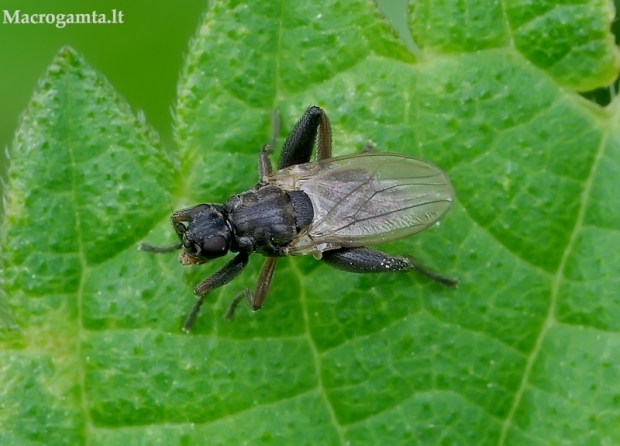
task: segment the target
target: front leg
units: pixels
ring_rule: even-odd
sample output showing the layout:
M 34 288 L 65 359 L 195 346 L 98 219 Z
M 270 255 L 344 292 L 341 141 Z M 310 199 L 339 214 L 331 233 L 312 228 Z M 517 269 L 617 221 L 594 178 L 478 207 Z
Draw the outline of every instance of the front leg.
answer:
M 326 114 L 320 107 L 314 106 L 310 106 L 298 122 L 288 137 L 284 144 L 279 160 L 278 169 L 282 169 L 294 165 L 306 163 L 310 161 L 314 145 L 316 140 L 317 146 L 317 160 L 320 161 L 331 157 L 332 142 L 331 137 L 331 127 Z
M 240 252 L 239 254 L 220 269 L 202 281 L 195 287 L 194 292 L 198 298 L 192 309 L 186 319 L 183 325 L 183 330 L 187 332 L 191 330 L 201 306 L 207 293 L 220 287 L 228 283 L 237 277 L 247 265 L 249 257 L 248 253 L 244 252 Z

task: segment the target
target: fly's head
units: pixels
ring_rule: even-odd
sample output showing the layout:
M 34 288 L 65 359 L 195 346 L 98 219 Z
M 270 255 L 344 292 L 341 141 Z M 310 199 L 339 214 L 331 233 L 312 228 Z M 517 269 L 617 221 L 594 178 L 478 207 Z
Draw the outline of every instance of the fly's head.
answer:
M 200 204 L 180 214 L 174 213 L 171 219 L 172 224 L 182 244 L 182 249 L 179 255 L 179 260 L 183 265 L 200 264 L 227 254 L 230 248 L 232 236 L 222 205 L 213 204 Z

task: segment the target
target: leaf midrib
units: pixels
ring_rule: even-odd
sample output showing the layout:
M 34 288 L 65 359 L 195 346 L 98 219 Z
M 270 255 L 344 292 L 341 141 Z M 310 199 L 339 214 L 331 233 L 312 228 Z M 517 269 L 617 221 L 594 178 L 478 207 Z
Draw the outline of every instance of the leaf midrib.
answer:
M 76 348 L 74 362 L 77 363 L 77 374 L 80 392 L 80 402 L 82 411 L 84 418 L 84 428 L 83 437 L 89 442 L 88 432 L 91 431 L 94 425 L 88 409 L 88 404 L 86 388 L 86 374 L 85 367 L 81 360 L 82 356 L 82 343 L 85 337 L 85 329 L 83 323 L 84 288 L 85 290 L 86 277 L 90 268 L 86 259 L 83 238 L 81 211 L 77 193 L 78 189 L 76 178 L 77 164 L 73 149 L 74 145 L 81 146 L 71 139 L 67 143 L 67 148 L 71 162 L 71 191 L 75 210 L 77 243 L 77 253 L 81 268 L 80 281 L 77 292 L 77 312 L 76 316 L 77 332 Z M 72 95 L 67 93 L 67 108 L 68 126 L 71 128 L 75 126 L 72 120 Z M 66 86 L 65 91 L 71 91 L 71 83 L 67 75 L 65 78 Z M 73 135 L 72 131 L 67 134 Z

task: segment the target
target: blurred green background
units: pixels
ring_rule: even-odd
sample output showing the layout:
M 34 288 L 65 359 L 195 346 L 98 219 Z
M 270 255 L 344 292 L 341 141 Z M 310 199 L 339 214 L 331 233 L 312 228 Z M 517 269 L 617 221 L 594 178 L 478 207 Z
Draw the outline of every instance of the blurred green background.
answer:
M 157 130 L 166 146 L 172 145 L 172 127 L 171 108 L 175 99 L 177 78 L 190 37 L 194 35 L 208 4 L 208 0 L 185 0 L 181 3 L 164 0 L 146 0 L 127 1 L 99 0 L 87 2 L 75 0 L 44 1 L 1 0 L 2 19 L 0 26 L 0 95 L 0 178 L 6 179 L 7 162 L 5 148 L 9 146 L 19 122 L 19 116 L 26 107 L 38 80 L 61 47 L 70 45 L 85 57 L 86 61 L 109 80 L 114 87 L 131 105 L 134 111 L 142 110 L 146 114 L 147 122 Z M 124 12 L 124 24 L 96 25 L 68 25 L 61 29 L 51 25 L 4 24 L 4 9 L 12 15 L 16 9 L 24 13 L 91 13 L 95 11 L 110 15 L 113 8 Z M 383 0 L 384 8 L 400 25 L 401 31 L 406 32 L 406 0 Z M 412 38 L 406 33 L 405 39 L 413 46 Z M 0 216 L 4 210 L 0 199 Z
M 23 13 L 91 13 L 95 11 L 110 15 L 113 8 L 124 12 L 124 24 L 96 25 L 92 24 L 68 25 L 61 30 L 52 25 L 28 25 L 4 24 L 4 11 L 0 23 L 0 58 L 2 68 L 0 72 L 0 125 L 0 175 L 6 179 L 7 162 L 4 148 L 10 144 L 19 121 L 19 116 L 26 107 L 38 81 L 60 48 L 68 44 L 85 57 L 87 62 L 106 77 L 113 86 L 131 105 L 134 111 L 143 110 L 151 126 L 157 130 L 167 146 L 172 143 L 171 108 L 175 98 L 177 78 L 190 37 L 194 34 L 207 7 L 207 0 L 185 0 L 181 2 L 171 2 L 167 0 L 137 0 L 133 1 L 105 0 L 85 1 L 71 0 L 44 1 L 0 0 L 1 10 L 14 11 L 19 9 Z
M 114 87 L 131 105 L 135 111 L 144 110 L 148 123 L 156 129 L 166 146 L 172 145 L 172 120 L 170 111 L 175 99 L 177 79 L 189 38 L 194 34 L 207 7 L 208 0 L 185 0 L 181 3 L 164 0 L 144 0 L 126 1 L 98 0 L 89 2 L 70 0 L 45 1 L 1 0 L 1 10 L 12 13 L 19 9 L 23 13 L 91 13 L 97 11 L 110 15 L 113 8 L 124 12 L 124 24 L 108 25 L 69 25 L 61 29 L 51 25 L 26 25 L 4 24 L 4 11 L 0 23 L 0 105 L 0 149 L 4 149 L 10 144 L 18 124 L 21 112 L 25 109 L 38 80 L 57 52 L 63 45 L 70 45 L 85 57 L 86 61 L 109 80 Z M 380 6 L 411 50 L 415 52 L 416 48 L 407 30 L 406 0 L 379 0 Z M 0 178 L 6 178 L 7 161 L 4 150 L 0 150 Z M 601 104 L 610 99 L 606 90 L 588 95 Z M 613 30 L 618 37 L 620 26 L 616 20 Z M 4 205 L 0 199 L 0 216 Z M 617 9 L 620 0 L 615 0 Z

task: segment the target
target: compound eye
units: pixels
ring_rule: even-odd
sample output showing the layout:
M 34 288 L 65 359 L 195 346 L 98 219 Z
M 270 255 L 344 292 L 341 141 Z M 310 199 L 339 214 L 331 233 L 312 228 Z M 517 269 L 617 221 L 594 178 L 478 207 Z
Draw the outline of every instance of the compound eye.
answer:
M 201 254 L 207 257 L 218 257 L 226 254 L 227 248 L 227 242 L 225 238 L 221 236 L 214 236 L 204 241 L 202 246 L 202 250 Z

